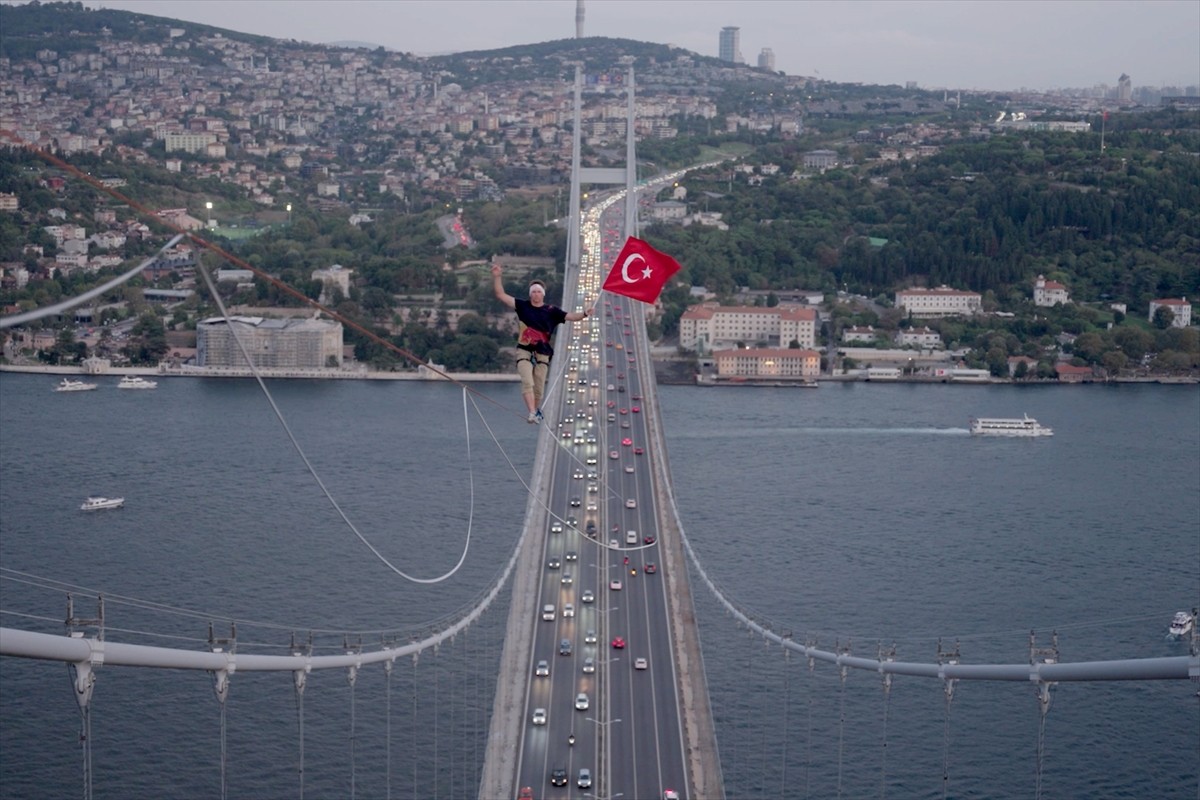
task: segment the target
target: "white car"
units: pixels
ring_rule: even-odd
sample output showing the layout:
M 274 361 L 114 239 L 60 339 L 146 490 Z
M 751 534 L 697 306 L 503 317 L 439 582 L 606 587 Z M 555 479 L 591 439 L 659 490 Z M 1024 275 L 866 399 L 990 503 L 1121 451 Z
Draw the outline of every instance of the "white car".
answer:
M 575 709 L 583 711 L 588 710 L 590 704 L 588 695 L 582 692 L 577 695 L 575 702 Z
M 582 672 L 586 674 L 591 674 L 595 672 L 595 662 L 594 658 L 589 656 L 584 659 L 582 666 Z
M 613 579 L 615 580 L 611 580 L 609 585 L 611 591 L 618 591 L 622 589 L 622 581 Z
M 545 725 L 547 722 L 547 713 L 545 708 L 535 708 L 532 715 L 532 724 L 537 725 Z
M 545 677 L 549 676 L 549 666 L 547 661 L 543 660 L 538 660 L 535 670 L 535 675 L 539 677 Z
M 563 617 L 575 617 L 575 609 L 573 603 L 566 603 L 563 607 Z
M 581 596 L 581 603 L 593 603 L 595 598 L 594 592 L 589 589 L 583 592 Z
M 585 643 L 590 644 L 595 644 L 597 641 L 597 635 L 595 629 L 588 629 L 585 634 Z
M 636 499 L 632 498 L 628 498 L 625 502 L 625 507 L 628 509 L 633 509 L 637 507 Z
M 643 657 L 635 658 L 634 665 L 635 670 L 644 670 L 648 668 L 648 663 L 647 659 Z

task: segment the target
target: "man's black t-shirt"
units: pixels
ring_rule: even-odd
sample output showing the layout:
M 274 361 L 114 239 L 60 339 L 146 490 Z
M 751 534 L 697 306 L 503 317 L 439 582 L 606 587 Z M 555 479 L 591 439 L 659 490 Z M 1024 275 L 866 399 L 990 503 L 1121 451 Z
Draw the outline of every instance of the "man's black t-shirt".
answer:
M 515 298 L 515 308 L 520 324 L 518 347 L 528 351 L 549 356 L 554 355 L 551 343 L 554 329 L 566 319 L 566 312 L 556 306 L 545 304 L 537 308 L 527 300 Z

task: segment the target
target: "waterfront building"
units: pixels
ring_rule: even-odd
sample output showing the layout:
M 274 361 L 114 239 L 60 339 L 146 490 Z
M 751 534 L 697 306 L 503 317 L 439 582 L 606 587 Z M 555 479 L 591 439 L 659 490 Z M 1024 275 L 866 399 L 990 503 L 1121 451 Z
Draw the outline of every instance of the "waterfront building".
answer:
M 980 293 L 956 290 L 944 285 L 935 289 L 915 288 L 897 292 L 895 305 L 903 309 L 912 317 L 935 318 L 959 315 L 972 315 L 980 312 L 982 299 Z
M 1159 307 L 1169 308 L 1173 314 L 1172 327 L 1186 328 L 1191 324 L 1192 311 L 1190 303 L 1184 298 L 1173 299 L 1169 298 L 1150 301 L 1149 308 L 1149 318 L 1152 322 Z
M 341 367 L 343 353 L 343 328 L 339 322 L 317 319 L 269 319 L 261 317 L 238 316 L 227 319 L 220 317 L 209 318 L 197 324 L 197 365 L 203 367 L 245 367 L 245 358 L 238 344 L 239 339 L 257 367 L 296 368 L 310 368 Z
M 816 379 L 820 373 L 820 355 L 816 350 L 784 348 L 757 348 L 753 349 L 733 349 L 717 351 L 712 354 L 719 378 L 776 379 Z
M 719 346 L 741 342 L 762 342 L 788 348 L 794 341 L 801 348 L 815 347 L 816 313 L 814 309 L 792 304 L 781 304 L 775 307 L 743 306 L 722 306 L 714 301 L 689 307 L 680 318 L 680 346 L 685 349 L 703 351 L 714 349 Z

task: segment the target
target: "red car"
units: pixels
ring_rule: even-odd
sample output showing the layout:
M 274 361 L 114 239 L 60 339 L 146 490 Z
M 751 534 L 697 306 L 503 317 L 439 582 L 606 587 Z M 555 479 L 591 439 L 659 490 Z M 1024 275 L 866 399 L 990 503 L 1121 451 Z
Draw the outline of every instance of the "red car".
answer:
M 521 787 L 518 797 L 518 800 L 534 800 L 533 791 L 531 787 Z
M 644 537 L 643 541 L 645 545 L 650 545 L 655 543 L 656 539 L 653 535 L 649 535 Z
M 635 405 L 631 407 L 630 411 L 633 413 L 639 413 L 640 411 L 640 407 Z
M 643 455 L 644 451 L 642 447 L 636 447 L 633 451 L 635 455 Z
M 611 644 L 614 649 L 625 649 L 625 640 L 621 637 L 618 636 L 613 639 Z
M 656 564 L 652 563 L 647 563 L 644 568 L 644 572 L 647 574 L 656 574 L 657 570 Z
M 632 439 L 628 437 L 624 437 L 621 442 L 623 446 L 631 446 L 632 444 Z

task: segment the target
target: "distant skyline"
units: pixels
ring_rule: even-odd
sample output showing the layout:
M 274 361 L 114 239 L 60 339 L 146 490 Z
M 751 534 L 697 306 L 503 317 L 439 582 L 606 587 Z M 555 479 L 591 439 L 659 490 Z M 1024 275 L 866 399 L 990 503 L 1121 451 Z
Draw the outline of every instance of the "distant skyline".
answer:
M 1187 0 L 779 0 L 586 0 L 585 35 L 624 38 L 674 45 L 715 58 L 722 27 L 740 27 L 740 50 L 745 62 L 754 66 L 763 47 L 774 51 L 776 68 L 790 75 L 815 75 L 831 81 L 902 85 L 911 80 L 924 88 L 1015 90 L 1115 86 L 1121 73 L 1130 74 L 1134 86 L 1200 86 L 1200 1 Z M 423 55 L 493 49 L 575 37 L 575 0 L 202 0 L 85 0 L 86 7 L 119 9 L 205 24 L 242 32 L 323 44 L 352 41 Z

